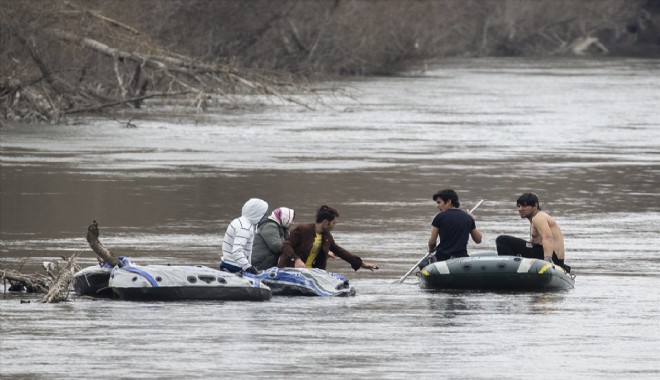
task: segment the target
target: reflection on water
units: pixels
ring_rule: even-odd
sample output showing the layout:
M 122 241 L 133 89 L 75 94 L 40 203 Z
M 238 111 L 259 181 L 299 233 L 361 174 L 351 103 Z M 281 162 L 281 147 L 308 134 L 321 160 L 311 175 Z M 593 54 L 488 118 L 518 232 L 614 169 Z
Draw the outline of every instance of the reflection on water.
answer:
M 3 294 L 0 300 L 0 377 L 68 378 L 99 376 L 114 378 L 248 377 L 271 378 L 347 377 L 352 378 L 522 378 L 542 371 L 563 378 L 655 378 L 659 376 L 660 310 L 660 201 L 660 132 L 655 109 L 660 100 L 660 63 L 652 60 L 613 59 L 594 61 L 456 60 L 423 75 L 350 82 L 357 100 L 332 96 L 324 108 L 310 112 L 283 105 L 257 113 L 216 113 L 203 124 L 190 125 L 159 120 L 137 120 L 138 129 L 121 128 L 117 123 L 94 119 L 68 126 L 10 126 L 1 128 L 0 263 L 1 267 L 37 271 L 42 261 L 83 250 L 82 266 L 96 262 L 84 238 L 88 223 L 99 221 L 103 244 L 141 264 L 198 264 L 217 266 L 223 232 L 248 197 L 262 197 L 271 205 L 295 208 L 298 222 L 311 222 L 316 208 L 325 203 L 338 207 L 341 217 L 334 236 L 340 245 L 383 268 L 376 272 L 352 272 L 344 261 L 330 261 L 330 270 L 346 274 L 359 294 L 349 299 L 276 298 L 265 303 L 139 303 L 77 299 L 67 304 L 43 305 L 33 296 Z M 515 198 L 524 191 L 538 192 L 543 207 L 562 225 L 568 249 L 567 261 L 577 275 L 575 290 L 557 293 L 435 292 L 420 290 L 413 275 L 402 285 L 392 284 L 424 255 L 435 207 L 429 196 L 442 187 L 456 188 L 466 209 L 481 199 L 487 200 L 475 214 L 485 240 L 469 250 L 493 250 L 499 233 L 525 237 L 530 224 L 515 211 Z

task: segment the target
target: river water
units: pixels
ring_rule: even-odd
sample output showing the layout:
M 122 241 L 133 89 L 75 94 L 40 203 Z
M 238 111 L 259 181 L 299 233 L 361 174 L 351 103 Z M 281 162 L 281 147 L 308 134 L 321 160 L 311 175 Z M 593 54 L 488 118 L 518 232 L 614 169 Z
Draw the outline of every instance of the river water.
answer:
M 547 374 L 557 378 L 660 378 L 660 117 L 660 61 L 629 59 L 522 60 L 516 59 L 448 60 L 433 70 L 396 77 L 364 79 L 332 84 L 347 89 L 339 93 L 322 93 L 323 104 L 305 98 L 315 109 L 270 103 L 255 110 L 217 111 L 190 119 L 179 110 L 162 111 L 158 117 L 132 119 L 135 128 L 126 128 L 127 114 L 116 119 L 86 119 L 70 125 L 10 125 L 1 128 L 0 267 L 31 272 L 40 270 L 41 262 L 80 251 L 82 267 L 96 262 L 84 238 L 88 224 L 97 219 L 105 246 L 142 264 L 217 264 L 223 231 L 249 197 L 262 197 L 273 207 L 286 206 L 297 210 L 296 222 L 311 222 L 316 209 L 324 203 L 336 207 L 342 216 L 334 233 L 337 243 L 368 261 L 379 264 L 382 270 L 352 272 L 344 261 L 331 261 L 329 269 L 346 274 L 357 291 L 356 297 L 334 299 L 279 297 L 267 302 L 203 302 L 145 303 L 74 298 L 63 304 L 41 304 L 37 295 L 3 293 L 0 299 L 0 377 L 5 378 L 310 378 L 529 378 Z M 486 199 L 475 215 L 484 242 L 467 247 L 473 252 L 495 250 L 495 238 L 502 233 L 526 237 L 530 224 L 516 215 L 515 199 L 528 190 L 539 194 L 542 207 L 557 219 L 566 235 L 567 261 L 576 276 L 576 289 L 560 293 L 430 292 L 420 289 L 414 275 L 400 285 L 395 283 L 424 253 L 435 206 L 430 195 L 447 186 L 458 191 L 464 208 Z

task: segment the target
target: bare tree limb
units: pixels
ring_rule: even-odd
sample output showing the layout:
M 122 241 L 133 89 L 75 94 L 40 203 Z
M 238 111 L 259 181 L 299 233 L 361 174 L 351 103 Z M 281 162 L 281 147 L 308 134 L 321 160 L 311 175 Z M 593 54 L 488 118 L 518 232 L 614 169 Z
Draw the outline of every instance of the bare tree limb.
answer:
M 76 269 L 75 259 L 80 255 L 80 252 L 74 254 L 67 259 L 67 264 L 62 268 L 42 300 L 45 303 L 54 303 L 66 301 L 68 298 L 70 286 L 73 280 Z
M 44 293 L 48 291 L 49 287 L 50 280 L 47 276 L 39 275 L 26 275 L 14 270 L 2 270 L 0 272 L 3 284 L 6 279 L 11 284 L 21 285 L 25 287 L 28 292 L 35 292 Z
M 107 263 L 113 267 L 116 266 L 122 267 L 125 265 L 118 259 L 98 240 L 100 232 L 98 227 L 98 223 L 94 220 L 92 224 L 88 226 L 88 231 L 86 237 L 87 241 L 94 252 L 106 263 Z
M 171 97 L 188 94 L 192 91 L 181 91 L 177 92 L 162 93 L 152 94 L 131 98 L 125 99 L 88 107 L 80 108 L 64 111 L 64 114 L 76 114 L 92 112 L 98 111 L 103 109 L 125 104 L 133 103 L 141 101 L 146 99 L 158 97 Z

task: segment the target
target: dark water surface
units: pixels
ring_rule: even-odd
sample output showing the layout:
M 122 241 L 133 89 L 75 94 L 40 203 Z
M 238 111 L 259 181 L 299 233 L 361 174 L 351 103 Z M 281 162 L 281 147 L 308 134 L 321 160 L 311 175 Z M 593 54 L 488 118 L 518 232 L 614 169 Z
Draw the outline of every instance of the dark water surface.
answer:
M 1 128 L 0 265 L 4 268 L 38 271 L 42 262 L 82 250 L 81 266 L 96 262 L 84 238 L 88 223 L 98 220 L 103 244 L 141 264 L 164 263 L 217 265 L 223 232 L 249 197 L 262 197 L 273 207 L 286 206 L 297 210 L 296 222 L 311 222 L 316 208 L 324 203 L 337 207 L 341 215 L 334 239 L 348 250 L 382 266 L 379 272 L 352 272 L 346 262 L 332 262 L 330 269 L 347 275 L 359 294 L 347 299 L 276 298 L 264 303 L 138 303 L 75 298 L 64 304 L 40 304 L 36 296 L 7 294 L 0 295 L 0 378 L 313 378 L 534 378 L 544 374 L 558 378 L 660 378 L 660 128 L 660 60 L 611 59 L 548 61 L 509 60 L 460 60 L 447 62 L 439 69 L 416 75 L 348 82 L 355 97 L 331 96 L 313 112 L 290 106 L 271 106 L 258 112 L 214 113 L 201 123 L 191 123 L 168 112 L 159 120 L 132 120 L 139 128 L 123 128 L 119 122 L 90 119 L 76 125 L 12 125 Z M 430 194 L 446 186 L 458 190 L 464 208 L 487 199 L 475 216 L 485 238 L 481 245 L 469 245 L 471 251 L 494 250 L 498 234 L 526 236 L 530 224 L 516 215 L 515 200 L 521 192 L 535 191 L 543 207 L 560 222 L 566 238 L 567 261 L 577 276 L 575 290 L 557 293 L 425 292 L 419 288 L 413 275 L 402 285 L 394 284 L 424 253 L 435 208 Z

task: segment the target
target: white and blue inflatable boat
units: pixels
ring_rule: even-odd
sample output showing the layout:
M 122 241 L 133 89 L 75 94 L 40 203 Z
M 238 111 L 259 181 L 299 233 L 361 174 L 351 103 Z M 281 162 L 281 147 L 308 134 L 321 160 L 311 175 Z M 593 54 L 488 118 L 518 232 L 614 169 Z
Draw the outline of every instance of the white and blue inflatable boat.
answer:
M 147 265 L 149 266 L 130 265 L 119 268 L 115 267 L 112 271 L 109 281 L 109 286 L 120 299 L 127 300 L 163 301 L 184 300 L 221 300 L 262 301 L 271 299 L 272 293 L 270 289 L 258 279 L 234 274 L 199 265 L 192 266 Z
M 318 269 L 270 268 L 256 275 L 245 273 L 241 275 L 218 270 L 204 266 L 137 265 L 122 257 L 122 267 L 112 268 L 108 265 L 87 267 L 74 274 L 74 289 L 78 295 L 100 298 L 119 298 L 127 300 L 267 300 L 273 295 L 282 296 L 354 296 L 357 292 L 343 275 Z
M 271 288 L 273 295 L 280 296 L 354 296 L 356 293 L 355 289 L 349 285 L 349 281 L 341 274 L 329 272 L 321 269 L 285 268 L 280 268 L 274 267 L 263 271 L 256 275 L 245 274 L 245 276 L 253 277 L 260 280 Z

